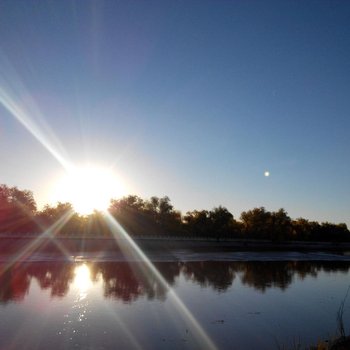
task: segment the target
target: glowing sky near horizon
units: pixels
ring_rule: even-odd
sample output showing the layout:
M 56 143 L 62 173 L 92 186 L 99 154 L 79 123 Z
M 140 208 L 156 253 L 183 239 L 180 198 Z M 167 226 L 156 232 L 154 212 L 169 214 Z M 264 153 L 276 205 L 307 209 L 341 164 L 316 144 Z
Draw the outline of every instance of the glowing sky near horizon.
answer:
M 260 205 L 272 211 L 282 207 L 293 217 L 305 217 L 313 220 L 350 223 L 350 164 L 348 154 L 350 150 L 350 26 L 350 3 L 333 1 L 282 2 L 278 1 L 234 1 L 230 2 L 194 1 L 174 1 L 135 2 L 97 1 L 84 2 L 70 1 L 14 1 L 0 2 L 0 183 L 32 190 L 40 207 L 48 202 L 55 183 L 72 164 L 95 164 L 112 169 L 127 181 L 129 191 L 144 197 L 168 195 L 176 208 L 185 211 L 195 209 L 209 209 L 220 204 L 225 206 L 237 217 L 244 211 Z

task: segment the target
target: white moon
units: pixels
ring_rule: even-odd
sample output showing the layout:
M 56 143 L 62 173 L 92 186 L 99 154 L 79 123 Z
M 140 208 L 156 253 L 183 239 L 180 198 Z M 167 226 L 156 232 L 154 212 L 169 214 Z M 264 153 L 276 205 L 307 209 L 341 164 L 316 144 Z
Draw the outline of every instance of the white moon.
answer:
M 269 171 L 265 171 L 264 174 L 265 177 L 269 177 L 270 176 L 270 172 Z

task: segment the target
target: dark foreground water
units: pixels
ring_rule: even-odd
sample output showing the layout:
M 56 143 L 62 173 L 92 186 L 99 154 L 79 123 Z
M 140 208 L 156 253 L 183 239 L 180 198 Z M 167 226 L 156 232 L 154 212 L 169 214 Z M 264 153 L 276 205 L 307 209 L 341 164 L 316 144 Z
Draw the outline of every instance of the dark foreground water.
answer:
M 142 262 L 110 261 L 101 262 L 81 261 L 69 262 L 58 259 L 50 262 L 35 260 L 14 263 L 9 257 L 2 257 L 0 265 L 0 349 L 202 349 L 207 348 L 230 349 L 274 349 L 291 346 L 300 340 L 305 346 L 336 334 L 336 313 L 350 283 L 350 262 L 342 261 L 239 261 L 217 261 L 159 262 L 154 264 L 157 270 Z M 349 306 L 345 304 L 344 320 L 346 329 L 350 329 Z

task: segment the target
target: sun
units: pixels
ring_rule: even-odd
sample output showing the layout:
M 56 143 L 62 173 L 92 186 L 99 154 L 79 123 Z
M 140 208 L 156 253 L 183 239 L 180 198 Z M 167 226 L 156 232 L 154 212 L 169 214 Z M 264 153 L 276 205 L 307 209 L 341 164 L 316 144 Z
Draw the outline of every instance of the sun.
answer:
M 72 204 L 75 211 L 82 215 L 87 215 L 91 213 L 95 210 L 102 211 L 107 211 L 111 198 L 120 198 L 126 194 L 126 189 L 119 177 L 109 169 L 96 166 L 90 166 L 77 167 L 66 172 L 62 178 L 56 183 L 54 196 L 56 201 L 68 202 Z

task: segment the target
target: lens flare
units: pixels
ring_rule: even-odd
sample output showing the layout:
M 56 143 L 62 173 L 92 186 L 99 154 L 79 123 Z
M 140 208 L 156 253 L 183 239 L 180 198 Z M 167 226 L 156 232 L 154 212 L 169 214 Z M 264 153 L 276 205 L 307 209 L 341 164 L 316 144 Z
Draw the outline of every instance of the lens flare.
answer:
M 27 245 L 8 260 L 7 264 L 0 269 L 0 276 L 15 264 L 24 260 L 34 252 L 40 247 L 42 247 L 49 242 L 52 241 L 57 247 L 64 255 L 67 259 L 71 259 L 71 257 L 67 250 L 55 238 L 56 233 L 67 223 L 73 214 L 72 212 L 67 212 L 45 231 L 43 232 L 35 238 Z
M 107 212 L 105 216 L 111 232 L 112 233 L 120 248 L 124 251 L 125 255 L 136 260 L 142 261 L 144 267 L 142 272 L 147 278 L 147 275 L 152 275 L 159 282 L 162 287 L 168 291 L 169 296 L 176 306 L 184 320 L 188 322 L 191 326 L 195 340 L 198 344 L 198 348 L 203 349 L 209 349 L 211 350 L 218 349 L 195 318 L 190 311 L 182 301 L 149 259 L 129 235 L 125 229 L 119 224 L 111 214 Z
M 61 143 L 46 122 L 38 106 L 11 64 L 7 58 L 0 52 L 0 103 L 9 113 L 13 117 L 26 129 L 30 132 L 33 137 L 66 169 L 70 168 L 71 163 L 68 159 L 68 156 L 62 147 Z

